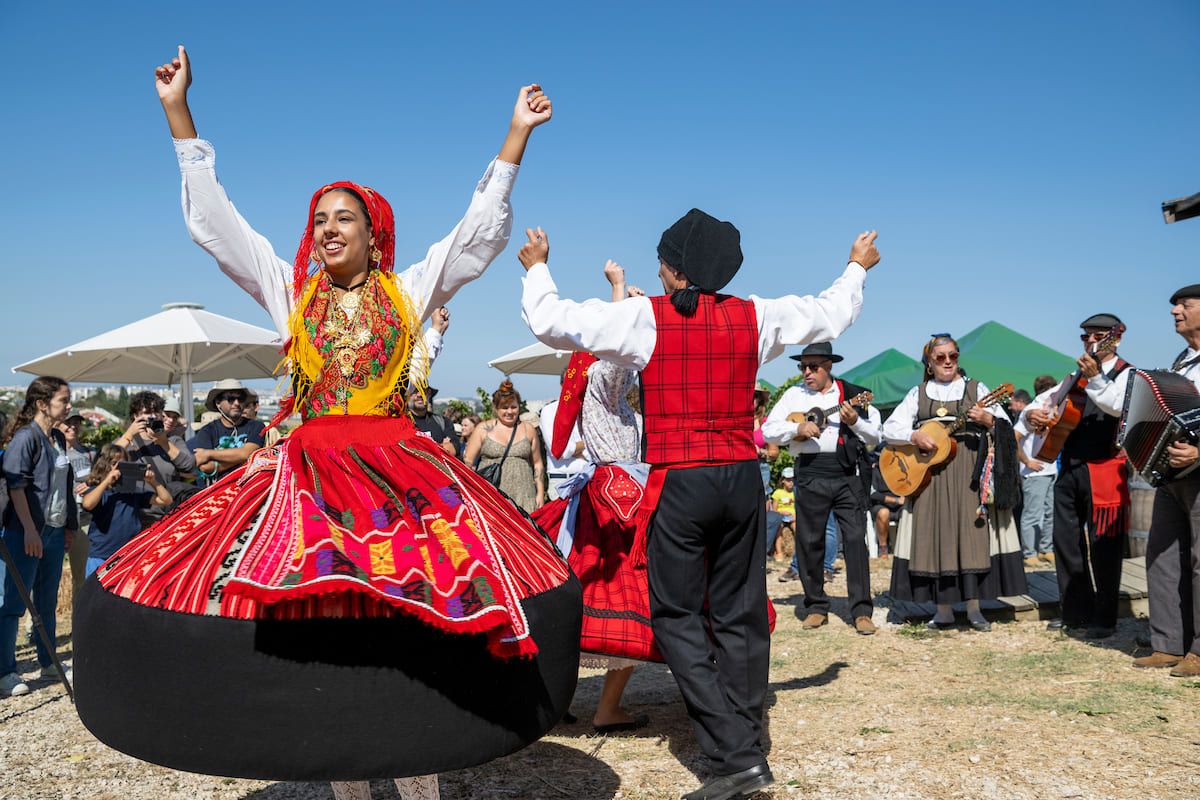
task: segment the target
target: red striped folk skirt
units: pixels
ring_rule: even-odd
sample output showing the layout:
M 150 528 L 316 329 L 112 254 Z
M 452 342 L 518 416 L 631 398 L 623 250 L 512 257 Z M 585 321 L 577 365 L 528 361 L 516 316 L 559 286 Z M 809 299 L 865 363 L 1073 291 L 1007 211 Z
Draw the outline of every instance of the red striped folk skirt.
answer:
M 487 634 L 489 652 L 498 657 L 530 656 L 537 652 L 520 601 L 565 583 L 570 573 L 552 543 L 488 483 L 416 430 L 408 418 L 336 416 L 307 421 L 275 447 L 258 451 L 250 460 L 127 544 L 98 571 L 99 582 L 110 592 L 138 604 L 167 610 L 248 620 L 410 616 L 449 633 Z
M 636 529 L 636 511 L 642 495 L 642 487 L 617 466 L 598 465 L 594 476 L 581 491 L 573 543 L 567 560 L 583 587 L 583 620 L 580 648 L 583 652 L 630 659 L 664 661 L 654 642 L 650 620 L 648 579 L 646 569 L 632 567 L 629 555 Z M 569 500 L 561 499 L 547 504 L 533 513 L 534 520 L 552 536 L 558 531 L 569 504 Z
M 580 647 L 582 653 L 641 660 L 664 661 L 654 641 L 650 620 L 648 573 L 644 565 L 634 567 L 630 555 L 636 535 L 639 511 L 645 499 L 644 489 L 618 466 L 598 465 L 594 476 L 582 490 L 568 563 L 583 587 L 583 617 Z M 569 505 L 569 500 L 559 499 L 545 505 L 533 513 L 533 519 L 553 537 L 558 531 Z M 777 614 L 768 600 L 769 626 L 774 631 Z

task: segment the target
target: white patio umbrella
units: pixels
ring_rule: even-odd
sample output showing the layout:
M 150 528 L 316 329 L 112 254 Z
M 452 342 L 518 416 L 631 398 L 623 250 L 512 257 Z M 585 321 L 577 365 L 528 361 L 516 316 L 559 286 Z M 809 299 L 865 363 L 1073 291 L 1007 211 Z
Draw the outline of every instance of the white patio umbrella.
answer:
M 572 351 L 566 350 L 557 350 L 541 343 L 537 342 L 533 344 L 494 359 L 488 362 L 488 366 L 498 369 L 506 375 L 522 374 L 560 375 L 570 359 Z
M 69 381 L 106 382 L 157 385 L 179 385 L 189 429 L 191 421 L 192 383 L 233 378 L 244 379 L 271 377 L 280 363 L 282 344 L 276 332 L 204 311 L 202 305 L 191 303 L 171 303 L 162 306 L 162 312 L 99 335 L 13 368 L 13 372 L 20 371 L 37 375 L 54 375 Z

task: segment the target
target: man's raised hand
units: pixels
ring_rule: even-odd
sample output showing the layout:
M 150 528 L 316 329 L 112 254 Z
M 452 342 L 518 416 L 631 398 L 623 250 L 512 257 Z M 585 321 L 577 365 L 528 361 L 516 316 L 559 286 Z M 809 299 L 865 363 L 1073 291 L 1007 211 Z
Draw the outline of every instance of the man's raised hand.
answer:
M 865 269 L 869 270 L 879 262 L 881 257 L 874 244 L 878 233 L 874 230 L 862 233 L 858 236 L 852 246 L 849 260 L 860 264 Z
M 520 249 L 518 253 L 518 258 L 527 271 L 536 263 L 548 263 L 548 254 L 549 250 L 548 235 L 539 227 L 535 230 L 531 228 L 525 229 L 528 240 Z

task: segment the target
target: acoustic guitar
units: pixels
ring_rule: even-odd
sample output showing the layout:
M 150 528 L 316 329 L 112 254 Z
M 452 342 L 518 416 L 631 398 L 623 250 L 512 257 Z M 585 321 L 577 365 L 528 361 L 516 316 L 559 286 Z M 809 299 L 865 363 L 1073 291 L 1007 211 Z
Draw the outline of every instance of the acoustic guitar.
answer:
M 825 409 L 814 408 L 805 412 L 793 412 L 786 417 L 787 421 L 798 424 L 805 421 L 814 423 L 822 430 L 827 426 L 829 417 L 840 411 L 841 404 Z M 865 409 L 873 400 L 873 392 L 865 391 L 846 401 L 852 406 Z
M 925 451 L 913 444 L 891 444 L 882 449 L 879 462 L 880 471 L 890 491 L 894 494 L 907 497 L 915 497 L 928 486 L 932 477 L 932 469 L 953 459 L 957 451 L 957 444 L 951 435 L 967 424 L 970 406 L 958 414 L 949 425 L 933 420 L 924 423 L 918 430 L 932 438 L 937 446 L 931 451 Z M 1013 394 L 1014 388 L 1011 383 L 1005 383 L 975 403 L 976 407 L 984 408 L 1003 401 Z
M 1077 427 L 1086 406 L 1087 399 L 1083 389 L 1087 382 L 1080 368 L 1061 385 L 1060 389 L 1050 400 L 1051 422 L 1045 427 L 1031 430 L 1033 452 L 1038 460 L 1051 463 L 1057 459 L 1069 435 Z M 1097 343 L 1091 355 L 1100 363 L 1103 355 L 1116 348 L 1126 328 L 1120 324 L 1110 329 Z

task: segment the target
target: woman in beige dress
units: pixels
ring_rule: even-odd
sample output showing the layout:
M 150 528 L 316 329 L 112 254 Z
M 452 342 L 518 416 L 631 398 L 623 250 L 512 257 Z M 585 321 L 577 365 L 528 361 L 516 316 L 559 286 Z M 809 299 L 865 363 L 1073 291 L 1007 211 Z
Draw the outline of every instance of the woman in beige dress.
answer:
M 476 469 L 481 471 L 489 465 L 500 464 L 501 476 L 498 487 L 522 510 L 529 513 L 541 507 L 545 498 L 545 471 L 537 432 L 532 424 L 519 421 L 520 395 L 507 378 L 492 397 L 496 418 L 483 422 L 475 428 L 467 444 L 464 460 L 469 465 L 479 461 Z

